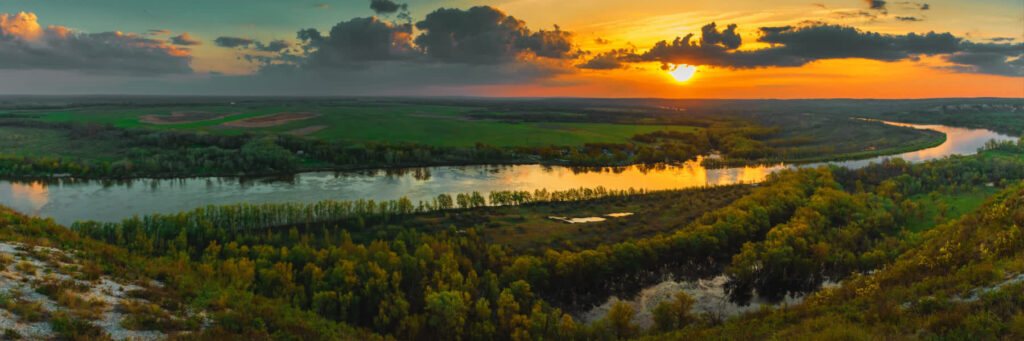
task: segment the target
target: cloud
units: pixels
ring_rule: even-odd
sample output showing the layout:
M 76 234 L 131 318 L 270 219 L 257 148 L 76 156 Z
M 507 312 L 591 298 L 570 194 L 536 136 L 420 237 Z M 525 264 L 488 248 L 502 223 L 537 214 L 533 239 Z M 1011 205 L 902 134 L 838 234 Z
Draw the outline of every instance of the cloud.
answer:
M 573 42 L 574 35 L 555 25 L 553 29 L 533 31 L 523 22 L 491 7 L 476 7 L 465 10 L 440 8 L 415 24 L 421 34 L 413 39 L 413 23 L 398 23 L 375 17 L 356 18 L 339 22 L 326 33 L 314 28 L 299 30 L 296 35 L 299 41 L 290 48 L 282 40 L 278 46 L 253 41 L 246 49 L 257 52 L 239 54 L 239 59 L 255 64 L 259 71 L 253 79 L 276 79 L 282 82 L 301 82 L 305 85 L 318 84 L 324 88 L 366 91 L 373 84 L 385 90 L 406 87 L 420 87 L 425 83 L 435 86 L 502 85 L 544 81 L 556 75 L 574 72 L 575 59 L 582 53 Z M 308 90 L 313 93 L 321 90 Z
M 728 25 L 726 29 L 720 32 L 716 29 L 716 25 L 714 22 L 710 24 L 703 26 L 701 30 L 702 31 L 701 44 L 715 44 L 720 45 L 728 49 L 735 49 L 740 46 L 742 41 L 740 36 L 735 31 L 738 25 L 734 24 Z
M 1007 43 L 983 43 L 963 42 L 963 50 L 945 57 L 947 61 L 955 64 L 952 69 L 962 72 L 1023 77 L 1024 73 L 1024 43 L 1011 44 Z
M 893 3 L 899 6 L 902 10 L 916 10 L 925 11 L 930 9 L 930 5 L 928 3 L 913 1 L 902 1 L 898 2 Z
M 39 25 L 37 16 L 33 13 L 20 12 L 15 15 L 4 13 L 0 15 L 0 35 L 15 37 L 25 40 L 35 40 L 41 37 L 45 32 L 43 28 Z
M 255 47 L 256 50 L 266 52 L 280 52 L 292 46 L 292 43 L 282 40 L 274 40 L 267 44 L 264 44 L 260 42 L 256 42 Z
M 1021 75 L 1021 59 L 1024 54 L 1024 44 L 989 43 L 979 44 L 965 41 L 948 33 L 938 33 L 893 35 L 862 31 L 852 27 L 817 23 L 801 26 L 761 27 L 758 41 L 771 47 L 754 50 L 738 50 L 741 42 L 733 24 L 720 32 L 712 22 L 702 28 L 703 36 L 696 42 L 693 33 L 673 41 L 660 41 L 644 53 L 617 54 L 619 63 L 648 62 L 660 62 L 664 64 L 684 64 L 731 68 L 788 67 L 801 66 L 814 61 L 829 59 L 859 58 L 883 61 L 913 60 L 921 56 L 942 56 L 951 63 L 956 64 L 952 69 L 963 72 L 1015 76 Z M 608 59 L 608 55 L 600 54 L 583 65 L 614 65 L 607 60 L 593 60 L 600 58 Z
M 908 16 L 897 16 L 894 18 L 898 21 L 907 22 L 913 22 L 922 21 L 924 20 L 916 17 Z
M 221 36 L 214 40 L 215 45 L 222 47 L 232 48 L 241 47 L 247 47 L 255 43 L 255 41 L 251 39 L 243 37 L 239 37 Z
M 372 0 L 370 4 L 370 8 L 377 14 L 391 14 L 399 11 L 400 10 L 407 10 L 407 4 L 399 4 L 394 2 L 390 0 Z
M 395 24 L 373 17 L 357 18 L 337 23 L 330 31 L 326 37 L 316 29 L 306 29 L 298 32 L 298 37 L 307 43 L 306 48 L 310 51 L 305 62 L 305 66 L 314 67 L 328 67 L 347 66 L 356 61 L 373 61 L 390 60 L 410 58 L 418 53 L 411 45 L 412 26 L 408 24 Z
M 866 10 L 838 10 L 830 12 L 831 16 L 838 19 L 858 19 L 863 18 L 869 20 L 874 20 L 878 18 L 878 15 L 874 12 Z
M 539 31 L 532 34 L 524 22 L 506 14 L 498 9 L 487 6 L 477 6 L 466 10 L 441 8 L 427 15 L 425 19 L 416 23 L 416 28 L 423 32 L 413 42 L 431 58 L 445 62 L 479 63 L 484 64 L 506 62 L 530 52 L 540 57 L 555 58 L 576 58 L 573 53 L 572 34 L 561 30 L 556 26 L 554 31 Z
M 158 35 L 170 35 L 172 32 L 168 30 L 162 29 L 151 29 L 149 30 L 148 30 L 147 34 L 155 36 Z
M 887 2 L 882 0 L 864 0 L 864 2 L 868 5 L 869 9 L 881 11 L 885 11 Z
M 327 4 L 318 4 L 313 7 L 323 9 L 329 8 L 329 5 Z
M 171 43 L 175 45 L 188 46 L 200 45 L 202 43 L 195 40 L 187 33 L 183 33 L 183 34 L 176 36 L 170 38 Z
M 594 43 L 601 45 L 605 45 L 610 43 L 610 41 L 606 39 L 598 37 L 594 39 Z
M 603 70 L 620 69 L 625 68 L 628 66 L 621 61 L 632 55 L 634 51 L 625 49 L 617 49 L 598 54 L 594 57 L 581 64 L 576 65 L 577 68 L 584 69 Z
M 190 64 L 191 58 L 189 49 L 170 45 L 164 40 L 147 38 L 133 33 L 112 32 L 92 33 L 77 33 L 63 26 L 49 26 L 45 28 L 39 25 L 37 16 L 32 13 L 21 12 L 17 14 L 0 14 L 0 68 L 9 69 L 36 69 L 135 74 L 152 74 L 193 73 Z

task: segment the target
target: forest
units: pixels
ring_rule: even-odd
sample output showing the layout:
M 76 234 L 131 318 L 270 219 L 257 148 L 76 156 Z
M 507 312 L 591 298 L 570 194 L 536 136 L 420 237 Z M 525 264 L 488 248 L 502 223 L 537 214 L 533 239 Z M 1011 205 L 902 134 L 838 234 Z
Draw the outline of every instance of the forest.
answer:
M 965 291 L 1014 277 L 1022 269 L 1020 256 L 1024 167 L 1024 144 L 991 143 L 982 154 L 911 164 L 898 159 L 855 170 L 825 166 L 780 171 L 758 186 L 723 187 L 744 189 L 730 201 L 694 217 L 681 215 L 670 230 L 591 246 L 542 245 L 540 250 L 517 248 L 491 241 L 487 225 L 470 226 L 407 224 L 431 217 L 484 216 L 503 210 L 664 198 L 681 192 L 610 191 L 602 188 L 561 191 L 469 193 L 418 203 L 407 200 L 216 206 L 176 214 L 135 217 L 119 223 L 80 222 L 66 228 L 11 212 L 3 215 L 3 239 L 78 250 L 106 273 L 156 280 L 166 285 L 138 293 L 168 309 L 174 317 L 141 321 L 175 335 L 212 339 L 228 335 L 259 339 L 308 339 L 365 338 L 498 340 L 583 339 L 762 337 L 780 325 L 796 335 L 811 331 L 824 312 L 850 330 L 828 327 L 833 335 L 917 335 L 927 337 L 955 337 L 983 322 L 989 335 L 1001 338 L 1019 334 L 1020 305 L 997 298 L 1019 296 L 1023 283 L 1011 281 L 973 300 L 960 299 Z M 728 299 L 743 303 L 756 296 L 772 301 L 810 294 L 802 305 L 764 309 L 732 319 L 692 311 L 693 298 L 681 293 L 653 310 L 654 327 L 643 329 L 633 323 L 633 307 L 616 304 L 603 319 L 589 323 L 575 320 L 574 314 L 613 295 L 629 294 L 668 272 L 728 275 Z M 926 198 L 975 191 L 988 186 L 1002 189 L 985 204 L 961 218 L 948 211 L 927 217 Z M 889 329 L 896 319 L 921 325 L 921 329 Z M 209 323 L 196 323 L 192 311 L 206 311 Z M 921 220 L 934 228 L 913 230 L 906 227 Z M 915 284 L 913 279 L 930 273 L 946 274 Z M 910 308 L 875 306 L 910 300 Z M 872 300 L 879 295 L 902 295 L 899 300 Z M 821 289 L 825 281 L 842 283 L 838 288 Z M 861 304 L 869 307 L 841 313 Z M 986 226 L 975 231 L 964 226 Z M 951 296 L 930 296 L 941 291 Z

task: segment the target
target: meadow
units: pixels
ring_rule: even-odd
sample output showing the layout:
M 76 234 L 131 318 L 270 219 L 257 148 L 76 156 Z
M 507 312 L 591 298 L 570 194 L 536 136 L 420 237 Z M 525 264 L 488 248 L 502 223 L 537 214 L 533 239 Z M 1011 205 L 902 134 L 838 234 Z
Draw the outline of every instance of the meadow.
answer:
M 700 128 L 686 125 L 559 122 L 521 122 L 500 113 L 494 113 L 492 118 L 465 115 L 466 112 L 475 111 L 480 108 L 420 105 L 383 104 L 378 106 L 312 106 L 308 107 L 261 105 L 170 107 L 130 109 L 92 109 L 76 111 L 38 112 L 39 120 L 47 122 L 88 122 L 112 125 L 119 128 L 147 127 L 152 129 L 198 131 L 230 135 L 249 133 L 296 133 L 306 136 L 333 141 L 359 142 L 366 141 L 401 143 L 415 143 L 446 147 L 468 147 L 480 143 L 498 147 L 567 145 L 578 146 L 587 143 L 626 143 L 632 136 L 658 131 L 696 132 Z M 270 127 L 242 129 L 223 124 L 283 112 L 312 112 L 320 115 L 312 118 L 288 122 Z M 149 115 L 170 115 L 174 112 L 198 112 L 225 115 L 221 118 L 175 124 L 154 124 L 144 122 L 143 118 Z
M 854 159 L 895 154 L 939 145 L 946 139 L 943 133 L 887 125 L 858 118 L 879 117 L 895 107 L 902 111 L 888 113 L 895 116 L 922 119 L 922 111 L 936 106 L 958 108 L 964 105 L 899 100 L 882 106 L 873 101 L 707 101 L 550 99 L 546 100 L 450 99 L 316 99 L 141 98 L 129 97 L 121 99 L 103 98 L 41 105 L 36 98 L 0 114 L 0 127 L 13 131 L 33 132 L 17 134 L 19 140 L 0 141 L 0 155 L 10 159 L 0 175 L 34 177 L 56 174 L 103 178 L 215 175 L 268 175 L 316 169 L 340 170 L 443 165 L 533 163 L 579 166 L 605 166 L 686 162 L 703 155 L 718 154 L 720 159 L 704 159 L 708 168 L 759 164 L 800 163 Z M 997 113 L 970 118 L 988 128 L 1006 115 Z

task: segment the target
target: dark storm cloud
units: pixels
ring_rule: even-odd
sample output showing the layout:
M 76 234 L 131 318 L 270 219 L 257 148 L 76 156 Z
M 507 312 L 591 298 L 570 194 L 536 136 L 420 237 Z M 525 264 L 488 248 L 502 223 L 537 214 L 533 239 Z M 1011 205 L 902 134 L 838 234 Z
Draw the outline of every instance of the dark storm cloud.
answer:
M 416 23 L 416 28 L 423 32 L 413 42 L 432 59 L 447 62 L 460 62 L 485 64 L 511 61 L 524 52 L 532 52 L 538 56 L 552 58 L 565 58 L 574 57 L 571 33 L 559 30 L 530 32 L 525 23 L 495 8 L 487 6 L 477 6 L 467 10 L 442 8 L 428 14 L 424 20 Z
M 183 34 L 176 36 L 170 38 L 171 43 L 175 45 L 188 46 L 200 45 L 202 43 L 195 40 L 187 33 L 183 33 Z
M 897 16 L 895 17 L 897 21 L 908 22 L 913 22 L 922 21 L 924 20 L 916 17 L 908 16 Z
M 372 17 L 356 18 L 338 23 L 329 31 L 329 35 L 325 36 L 316 29 L 309 29 L 298 31 L 298 38 L 307 43 L 306 48 L 311 50 L 306 61 L 306 66 L 317 67 L 348 66 L 351 62 L 362 61 L 378 61 L 411 58 L 417 54 L 411 44 L 412 25 L 408 24 L 395 24 Z
M 913 60 L 920 56 L 942 56 L 948 61 L 957 65 L 953 69 L 962 72 L 1017 76 L 1021 75 L 1021 59 L 1024 52 L 1024 44 L 989 43 L 983 44 L 968 42 L 949 33 L 939 33 L 892 35 L 858 30 L 852 27 L 823 24 L 815 24 L 804 26 L 762 27 L 757 42 L 768 43 L 771 47 L 755 50 L 738 50 L 738 35 L 732 25 L 720 32 L 713 23 L 701 28 L 706 38 L 695 41 L 693 33 L 673 41 L 660 41 L 644 53 L 617 54 L 619 63 L 640 62 L 654 62 L 697 65 L 731 68 L 788 67 L 801 66 L 814 61 L 828 59 L 859 58 L 883 61 Z M 611 65 L 606 54 L 599 54 L 591 60 L 594 66 Z
M 237 37 L 224 36 L 214 39 L 215 46 L 231 48 L 240 47 L 247 47 L 255 43 L 255 41 L 251 39 L 242 37 Z
M 7 14 L 0 14 L 0 69 L 31 69 L 64 70 L 126 74 L 154 74 L 191 73 L 189 49 L 168 45 L 166 40 L 153 39 L 131 33 L 112 32 L 94 33 L 77 33 L 63 26 L 50 26 L 44 29 L 38 24 L 36 15 L 30 13 L 20 13 L 15 15 Z

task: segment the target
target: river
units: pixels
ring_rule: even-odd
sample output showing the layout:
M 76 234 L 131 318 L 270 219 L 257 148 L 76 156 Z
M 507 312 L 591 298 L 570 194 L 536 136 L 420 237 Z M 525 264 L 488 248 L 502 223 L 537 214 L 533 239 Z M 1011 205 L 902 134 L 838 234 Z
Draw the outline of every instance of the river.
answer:
M 213 177 L 178 179 L 142 179 L 127 181 L 86 181 L 58 180 L 47 182 L 0 181 L 0 204 L 30 215 L 53 218 L 58 223 L 68 225 L 77 220 L 116 221 L 136 215 L 159 213 L 172 213 L 212 204 L 283 202 L 313 202 L 323 200 L 350 200 L 359 199 L 388 200 L 406 196 L 414 202 L 433 198 L 442 193 L 490 192 L 496 190 L 531 190 L 544 188 L 550 190 L 603 186 L 610 189 L 641 188 L 651 190 L 686 188 L 711 185 L 760 182 L 770 173 L 790 166 L 784 165 L 707 169 L 697 160 L 677 165 L 609 167 L 583 172 L 570 167 L 534 165 L 481 166 L 450 166 L 415 168 L 398 171 L 330 172 L 307 172 L 284 178 L 245 179 L 225 177 Z M 861 160 L 831 163 L 856 168 L 887 158 L 900 157 L 914 163 L 956 154 L 973 154 L 988 140 L 1015 140 L 1015 138 L 982 129 L 969 129 L 935 125 L 919 125 L 885 122 L 889 124 L 940 131 L 947 135 L 947 140 L 940 146 L 897 155 Z

